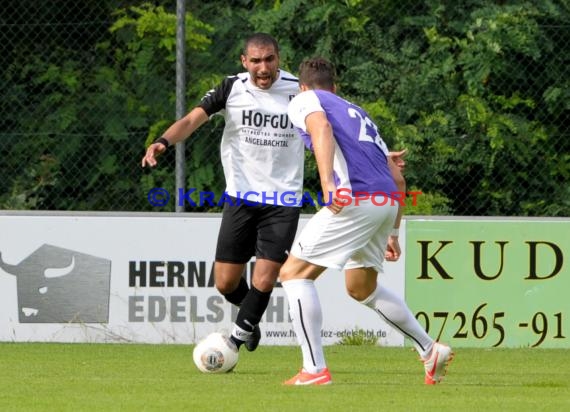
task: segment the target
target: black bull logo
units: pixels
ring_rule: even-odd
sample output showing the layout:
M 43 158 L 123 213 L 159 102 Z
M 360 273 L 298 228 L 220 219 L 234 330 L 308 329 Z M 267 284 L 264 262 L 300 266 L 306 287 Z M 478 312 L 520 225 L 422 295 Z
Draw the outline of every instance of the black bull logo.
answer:
M 17 265 L 6 264 L 0 256 L 0 268 L 6 272 L 16 276 L 17 280 L 19 323 L 108 323 L 111 262 L 105 259 L 45 244 Z

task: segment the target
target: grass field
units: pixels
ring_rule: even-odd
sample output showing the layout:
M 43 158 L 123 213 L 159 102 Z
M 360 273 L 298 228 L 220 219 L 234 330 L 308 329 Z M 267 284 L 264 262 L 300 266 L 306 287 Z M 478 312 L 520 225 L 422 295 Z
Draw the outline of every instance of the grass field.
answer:
M 570 351 L 550 349 L 458 349 L 443 384 L 433 386 L 423 385 L 423 368 L 415 353 L 410 348 L 386 348 L 367 346 L 329 346 L 325 348 L 334 383 L 321 387 L 285 387 L 280 383 L 296 373 L 301 366 L 299 349 L 295 347 L 276 347 L 262 346 L 254 353 L 240 352 L 240 362 L 232 374 L 210 375 L 199 373 L 192 363 L 192 346 L 179 345 L 0 343 L 0 411 L 280 411 L 570 411 Z

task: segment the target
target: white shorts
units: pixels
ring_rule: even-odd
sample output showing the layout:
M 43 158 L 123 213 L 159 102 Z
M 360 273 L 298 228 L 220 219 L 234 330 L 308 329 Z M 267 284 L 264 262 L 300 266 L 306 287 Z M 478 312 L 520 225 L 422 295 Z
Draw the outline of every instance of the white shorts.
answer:
M 380 274 L 388 239 L 398 212 L 398 204 L 377 206 L 368 201 L 362 202 L 357 206 L 353 204 L 345 207 L 336 216 L 327 208 L 323 208 L 311 218 L 295 241 L 290 254 L 298 258 L 323 267 L 338 269 L 350 269 L 364 267 L 374 267 Z

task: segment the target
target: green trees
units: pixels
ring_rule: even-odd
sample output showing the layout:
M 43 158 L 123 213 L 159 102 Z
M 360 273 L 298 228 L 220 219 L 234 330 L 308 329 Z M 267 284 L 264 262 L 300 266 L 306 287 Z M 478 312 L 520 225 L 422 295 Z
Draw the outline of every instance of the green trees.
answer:
M 318 2 L 312 6 L 299 1 L 256 14 L 251 20 L 272 33 L 279 33 L 284 44 L 297 44 L 300 33 L 319 33 L 294 54 L 293 60 L 312 54 L 320 54 L 333 60 L 339 69 L 340 92 L 361 103 L 380 124 L 390 147 L 409 149 L 407 176 L 409 184 L 429 195 L 430 209 L 433 214 L 532 216 L 545 215 L 570 216 L 570 157 L 568 140 L 564 137 L 568 132 L 568 70 L 563 62 L 569 51 L 568 34 L 569 8 L 556 2 L 514 2 L 472 1 L 453 2 L 439 1 L 412 2 L 358 1 Z
M 408 213 L 523 216 L 570 216 L 570 84 L 567 57 L 570 53 L 570 7 L 566 1 L 427 0 L 420 2 L 408 0 L 252 1 L 190 3 L 187 18 L 188 89 L 187 100 L 189 108 L 224 75 L 241 71 L 239 57 L 244 37 L 255 30 L 272 33 L 280 42 L 283 67 L 294 72 L 303 58 L 318 54 L 331 59 L 338 67 L 339 93 L 361 104 L 378 123 L 390 148 L 408 148 L 406 176 L 410 187 L 424 192 L 418 208 L 408 208 Z M 151 210 L 144 193 L 154 185 L 174 189 L 172 152 L 165 157 L 156 171 L 142 171 L 138 163 L 146 143 L 158 136 L 174 118 L 175 75 L 174 0 L 116 10 L 118 2 L 107 0 L 68 14 L 60 12 L 53 21 L 55 6 L 44 5 L 27 20 L 1 16 L 20 16 L 15 2 L 0 12 L 0 24 L 15 21 L 5 57 L 0 57 L 3 117 L 0 121 L 0 150 L 5 178 L 0 182 L 0 207 L 60 210 Z M 219 192 L 224 188 L 218 152 L 221 122 L 209 122 L 187 144 L 188 187 Z M 40 21 L 58 35 L 39 39 L 24 28 L 32 21 Z M 306 190 L 319 190 L 313 162 L 307 162 Z M 58 25 L 68 18 L 77 34 L 65 36 Z M 68 7 L 79 7 L 76 2 L 62 1 Z
M 3 127 L 12 132 L 2 136 L 5 176 L 0 193 L 0 207 L 11 209 L 82 210 L 142 210 L 150 208 L 144 194 L 156 181 L 171 180 L 172 171 L 166 167 L 151 175 L 142 171 L 139 160 L 144 152 L 145 144 L 174 120 L 175 70 L 175 15 L 161 7 L 147 5 L 125 9 L 109 8 L 98 17 L 86 12 L 86 4 L 79 10 L 69 9 L 62 19 L 71 19 L 67 24 L 49 19 L 57 6 L 46 7 L 38 17 L 38 28 L 44 31 L 43 36 L 30 38 L 30 43 L 38 42 L 45 47 L 35 47 L 32 55 L 20 56 L 22 48 L 29 47 L 25 42 L 15 44 L 12 64 L 4 73 L 10 87 L 6 94 L 24 107 L 7 107 L 4 113 L 11 121 Z M 209 44 L 210 26 L 195 19 L 189 14 L 186 19 L 188 52 L 202 52 Z M 191 85 L 188 92 L 196 94 L 201 85 Z M 82 37 L 92 31 L 89 43 Z M 80 38 L 86 43 L 78 49 Z M 166 164 L 174 162 L 168 156 Z M 61 32 L 60 23 L 67 32 Z

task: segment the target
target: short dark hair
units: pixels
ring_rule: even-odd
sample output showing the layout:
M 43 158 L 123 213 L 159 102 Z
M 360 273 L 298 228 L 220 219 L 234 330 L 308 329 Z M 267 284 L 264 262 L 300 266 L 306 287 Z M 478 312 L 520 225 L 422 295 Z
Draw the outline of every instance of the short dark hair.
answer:
M 333 91 L 334 89 L 336 74 L 335 66 L 329 61 L 321 57 L 314 57 L 312 58 L 306 59 L 299 65 L 299 83 L 307 86 L 311 89 L 321 89 Z
M 276 53 L 279 54 L 279 49 L 277 41 L 269 34 L 265 33 L 258 32 L 253 34 L 247 38 L 245 42 L 243 51 L 243 55 L 247 55 L 247 49 L 252 45 L 262 46 L 266 46 L 270 45 L 274 47 Z

